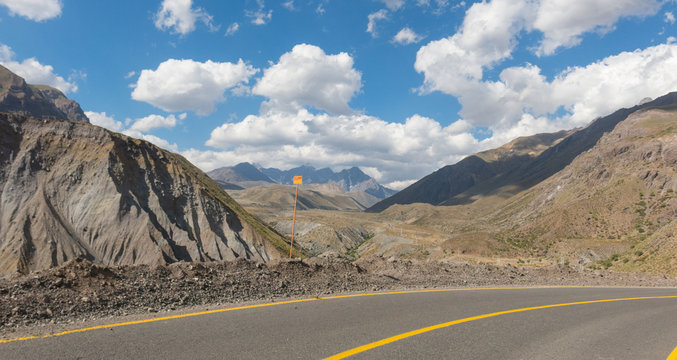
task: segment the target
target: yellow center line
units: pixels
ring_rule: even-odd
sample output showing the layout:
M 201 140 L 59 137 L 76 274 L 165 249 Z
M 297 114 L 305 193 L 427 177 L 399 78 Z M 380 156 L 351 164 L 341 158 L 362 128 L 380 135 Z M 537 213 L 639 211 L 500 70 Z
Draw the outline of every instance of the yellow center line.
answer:
M 149 323 L 166 320 L 170 320 L 198 316 L 240 310 L 266 307 L 321 300 L 325 300 L 340 299 L 358 297 L 403 294 L 427 293 L 450 292 L 475 291 L 502 290 L 548 289 L 579 289 L 592 288 L 627 289 L 632 287 L 598 287 L 576 286 L 535 286 L 533 287 L 503 287 L 469 288 L 437 289 L 395 291 L 355 294 L 332 296 L 283 301 L 251 305 L 219 309 L 176 315 L 133 321 L 101 325 L 71 330 L 51 334 L 36 336 L 29 336 L 3 340 L 0 340 L 0 344 L 27 340 L 48 338 L 89 331 L 103 329 Z
M 677 346 L 668 357 L 666 360 L 677 360 Z
M 401 340 L 413 336 L 467 322 L 514 313 L 536 310 L 577 305 L 623 301 L 677 298 L 677 296 L 656 296 L 652 297 L 642 297 L 598 300 L 566 303 L 523 308 L 485 314 L 477 316 L 465 318 L 435 325 L 407 332 L 354 348 L 332 356 L 325 358 L 325 360 L 332 360 L 343 359 L 356 354 Z M 677 350 L 676 348 L 667 360 L 677 360 Z

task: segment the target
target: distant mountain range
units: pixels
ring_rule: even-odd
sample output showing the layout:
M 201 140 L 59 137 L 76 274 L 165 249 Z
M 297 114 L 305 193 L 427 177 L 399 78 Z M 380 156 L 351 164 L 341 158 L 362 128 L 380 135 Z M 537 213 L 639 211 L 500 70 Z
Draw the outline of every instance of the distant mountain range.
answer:
M 23 115 L 37 118 L 53 120 L 68 120 L 76 122 L 80 122 L 89 123 L 89 120 L 77 102 L 69 99 L 59 90 L 46 85 L 31 85 L 26 83 L 24 79 L 20 77 L 1 65 L 0 66 L 0 112 L 11 113 Z
M 230 167 L 219 168 L 206 173 L 225 189 L 249 188 L 256 186 L 276 184 L 291 185 L 295 176 L 303 176 L 303 184 L 335 184 L 348 193 L 361 191 L 383 200 L 397 192 L 381 185 L 374 179 L 364 173 L 357 167 L 335 172 L 328 168 L 316 169 L 311 166 L 302 166 L 287 170 L 282 170 L 274 168 L 264 168 L 244 162 Z

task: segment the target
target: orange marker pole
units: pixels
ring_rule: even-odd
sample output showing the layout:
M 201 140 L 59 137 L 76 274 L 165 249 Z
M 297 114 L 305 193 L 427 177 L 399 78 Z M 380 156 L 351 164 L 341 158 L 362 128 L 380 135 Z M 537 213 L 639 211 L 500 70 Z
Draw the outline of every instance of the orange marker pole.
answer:
M 290 253 L 289 257 L 291 260 L 292 256 L 293 244 L 294 239 L 295 225 L 295 217 L 297 204 L 298 192 L 299 184 L 303 183 L 302 182 L 302 177 L 300 176 L 295 176 L 293 179 L 293 183 L 296 184 L 295 202 L 294 204 L 293 217 L 292 232 L 291 236 Z
M 291 238 L 290 253 L 290 260 L 292 257 L 293 243 L 294 239 L 295 223 L 295 217 L 297 201 L 298 193 L 298 189 L 299 185 L 297 183 L 296 187 L 296 191 L 294 208 L 293 215 L 293 221 Z

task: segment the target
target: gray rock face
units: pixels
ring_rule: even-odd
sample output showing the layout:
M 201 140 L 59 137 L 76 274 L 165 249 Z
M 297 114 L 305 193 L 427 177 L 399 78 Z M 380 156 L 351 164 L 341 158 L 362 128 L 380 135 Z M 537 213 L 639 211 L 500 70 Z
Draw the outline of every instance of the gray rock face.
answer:
M 56 120 L 68 120 L 76 122 L 80 122 L 89 123 L 89 120 L 82 110 L 77 102 L 69 99 L 59 90 L 45 85 L 30 85 L 26 83 L 24 79 L 13 73 L 6 68 L 0 65 L 0 112 L 19 114 L 43 119 Z
M 0 275 L 7 275 L 17 271 L 25 273 L 57 266 L 77 257 L 83 257 L 100 265 L 129 264 L 162 264 L 180 261 L 204 261 L 243 258 L 265 261 L 278 258 L 285 244 L 282 236 L 246 212 L 202 172 L 178 155 L 167 152 L 146 142 L 128 137 L 91 125 L 60 121 L 40 120 L 19 115 L 0 114 Z

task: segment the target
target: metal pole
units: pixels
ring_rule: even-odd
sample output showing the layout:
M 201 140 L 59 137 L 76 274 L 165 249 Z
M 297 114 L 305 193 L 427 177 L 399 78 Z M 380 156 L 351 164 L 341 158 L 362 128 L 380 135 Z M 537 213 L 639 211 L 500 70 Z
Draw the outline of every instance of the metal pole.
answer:
M 293 244 L 294 240 L 295 224 L 295 218 L 297 202 L 298 192 L 299 185 L 297 183 L 296 188 L 295 201 L 294 206 L 293 217 L 292 232 L 291 236 L 290 253 L 289 257 L 291 260 L 292 256 Z

